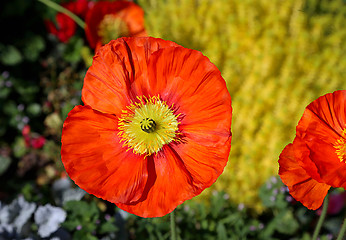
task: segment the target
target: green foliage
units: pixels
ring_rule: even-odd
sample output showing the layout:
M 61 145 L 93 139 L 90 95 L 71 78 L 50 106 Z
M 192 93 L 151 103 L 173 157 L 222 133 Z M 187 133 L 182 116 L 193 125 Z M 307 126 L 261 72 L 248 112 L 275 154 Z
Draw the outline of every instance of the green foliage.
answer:
M 88 203 L 86 202 L 74 201 L 70 201 L 65 204 L 64 208 L 69 214 L 69 219 L 65 222 L 64 226 L 68 229 L 72 230 L 76 228 L 77 226 L 81 224 L 86 227 L 89 231 L 95 230 L 95 223 L 99 216 L 99 213 L 96 205 L 95 202 Z
M 11 158 L 7 156 L 1 156 L 0 154 L 0 175 L 2 175 L 7 169 L 10 165 L 11 161 Z
M 111 217 L 110 220 L 109 220 L 105 222 L 100 225 L 100 234 L 113 233 L 117 232 L 118 230 L 117 226 L 115 225 L 115 221 L 113 217 Z
M 31 183 L 28 182 L 24 184 L 24 185 L 21 189 L 21 194 L 23 194 L 24 198 L 30 201 L 32 201 L 37 200 L 34 195 L 35 195 L 34 185 Z
M 72 37 L 66 45 L 61 45 L 64 58 L 67 62 L 76 63 L 80 61 L 82 56 L 81 57 L 81 52 L 84 45 L 83 39 L 78 37 Z
M 29 36 L 23 50 L 23 54 L 27 60 L 31 61 L 32 62 L 37 60 L 40 54 L 45 48 L 45 44 L 44 40 L 41 36 L 37 35 L 31 35 L 33 36 Z
M 28 104 L 27 111 L 30 116 L 38 116 L 41 112 L 41 105 L 37 103 L 33 103 L 29 105 Z
M 27 153 L 27 149 L 25 145 L 25 141 L 24 141 L 23 137 L 17 137 L 14 142 L 12 147 L 14 156 L 17 158 L 19 158 L 23 156 L 24 156 L 25 153 Z
M 118 229 L 116 225 L 114 217 L 108 216 L 105 220 L 101 220 L 100 216 L 101 216 L 100 208 L 97 206 L 95 201 L 88 202 L 78 201 L 67 201 L 64 207 L 68 214 L 67 220 L 61 225 L 68 230 L 73 233 L 73 239 L 77 240 L 80 239 L 88 239 L 92 240 L 95 239 L 99 239 L 94 235 L 104 235 L 113 234 L 117 233 Z
M 251 219 L 247 213 L 247 210 L 240 207 L 228 204 L 228 194 L 215 192 L 210 197 L 208 203 L 198 203 L 194 201 L 188 201 L 186 202 L 175 210 L 177 229 L 180 239 L 206 239 L 251 239 L 258 235 L 258 239 L 270 239 L 261 233 L 264 226 L 262 223 L 255 219 Z M 145 237 L 145 239 L 169 239 L 169 215 L 162 218 L 148 219 L 143 219 L 130 215 L 128 221 L 130 225 L 129 231 L 136 235 Z
M 281 180 L 278 176 L 276 177 L 273 176 L 264 184 L 260 187 L 259 192 L 259 196 L 261 200 L 263 205 L 268 208 L 283 209 L 287 208 L 289 205 L 289 203 L 286 198 L 288 189 L 284 185 Z
M 68 216 L 67 220 L 63 223 L 63 227 L 71 231 L 78 230 L 77 226 L 81 226 L 80 230 L 74 233 L 74 239 L 97 239 L 90 234 L 96 230 L 96 221 L 99 216 L 99 211 L 95 203 L 93 202 L 90 203 L 78 201 L 70 201 L 65 204 L 64 209 L 68 212 Z
M 20 52 L 15 46 L 9 45 L 6 46 L 1 44 L 0 47 L 0 62 L 5 65 L 15 65 L 21 62 L 23 58 Z

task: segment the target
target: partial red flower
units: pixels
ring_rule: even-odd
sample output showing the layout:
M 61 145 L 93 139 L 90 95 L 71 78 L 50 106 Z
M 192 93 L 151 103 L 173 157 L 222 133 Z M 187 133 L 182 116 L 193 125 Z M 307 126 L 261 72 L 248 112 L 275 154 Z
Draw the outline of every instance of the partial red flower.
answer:
M 112 40 L 122 37 L 142 37 L 147 35 L 144 26 L 144 12 L 139 6 L 132 2 L 126 1 L 100 1 L 95 3 L 93 7 L 88 12 L 86 18 L 86 26 L 85 30 L 87 38 L 91 47 L 96 49 Z
M 46 26 L 49 32 L 57 37 L 61 42 L 65 43 L 75 34 L 76 28 L 76 23 L 71 18 L 66 15 L 62 13 L 58 13 L 56 16 L 56 26 L 53 22 L 49 21 L 45 21 Z
M 35 133 L 31 132 L 31 129 L 29 125 L 25 125 L 23 129 L 22 130 L 22 134 L 24 138 L 26 146 L 29 147 L 31 147 L 35 149 L 39 149 L 43 147 L 46 141 L 46 139 L 42 136 L 37 133 Z
M 56 36 L 61 42 L 65 43 L 75 34 L 77 26 L 73 19 L 72 19 L 68 16 L 62 13 L 57 13 L 56 18 L 56 24 L 51 21 L 45 21 L 45 24 L 49 32 Z M 63 3 L 62 6 L 75 14 L 80 17 L 84 18 L 88 9 L 89 4 L 87 0 L 78 0 L 71 2 Z
M 43 147 L 46 141 L 46 139 L 42 136 L 36 136 L 38 137 L 33 137 L 31 140 L 31 146 L 35 149 L 39 149 Z
M 198 51 L 184 48 L 170 41 L 147 37 L 141 38 L 120 38 L 105 45 L 97 52 L 85 77 L 82 93 L 83 106 L 76 106 L 69 114 L 63 125 L 61 156 L 63 163 L 68 174 L 81 188 L 94 195 L 114 203 L 121 209 L 142 217 L 159 217 L 169 213 L 186 200 L 199 194 L 214 183 L 223 170 L 227 162 L 231 144 L 231 119 L 232 115 L 231 98 L 219 70 L 204 56 Z
M 61 5 L 64 7 L 75 14 L 83 19 L 85 19 L 87 13 L 90 7 L 90 5 L 93 5 L 93 2 L 90 2 L 86 0 L 75 0 L 77 1 L 72 1 L 64 3 Z
M 346 90 L 340 90 L 320 97 L 307 106 L 296 128 L 296 136 L 292 144 L 289 144 L 280 155 L 279 162 L 280 167 L 279 174 L 282 180 L 288 187 L 291 195 L 309 209 L 315 210 L 321 206 L 326 195 L 330 187 L 339 188 L 339 187 L 346 188 Z

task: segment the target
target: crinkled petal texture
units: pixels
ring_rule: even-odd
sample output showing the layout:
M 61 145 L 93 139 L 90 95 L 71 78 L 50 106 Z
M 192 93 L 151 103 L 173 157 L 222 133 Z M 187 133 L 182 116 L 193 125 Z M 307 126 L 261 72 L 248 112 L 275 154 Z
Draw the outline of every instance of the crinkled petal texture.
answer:
M 279 159 L 279 174 L 283 182 L 289 189 L 290 194 L 297 200 L 301 202 L 305 206 L 310 209 L 315 210 L 319 208 L 322 204 L 324 199 L 330 188 L 330 186 L 324 183 L 320 183 L 315 180 L 307 174 L 307 173 L 298 163 L 294 156 L 293 145 L 289 143 L 282 152 Z
M 99 44 L 101 39 L 98 34 L 99 26 L 104 17 L 109 14 L 113 14 L 118 17 L 126 23 L 129 32 L 127 37 L 142 37 L 147 36 L 144 26 L 144 11 L 139 6 L 132 2 L 119 0 L 121 1 L 100 1 L 96 2 L 92 8 L 87 12 L 86 19 L 86 29 L 85 27 L 86 36 L 91 47 L 94 48 Z
M 223 170 L 228 160 L 231 143 L 231 121 L 232 115 L 231 98 L 219 71 L 207 58 L 197 51 L 184 48 L 172 42 L 148 37 L 149 38 L 122 38 L 111 42 L 100 49 L 94 58 L 93 64 L 86 74 L 82 94 L 82 99 L 86 107 L 77 107 L 69 115 L 64 125 L 62 143 L 62 160 L 70 176 L 79 186 L 87 191 L 114 203 L 122 209 L 142 217 L 159 217 L 167 214 L 183 202 L 199 194 L 214 183 Z M 126 146 L 119 142 L 117 123 L 119 115 L 131 102 L 136 102 L 140 96 L 157 96 L 171 108 L 179 122 L 177 140 L 165 145 L 158 153 L 147 156 L 135 154 Z
M 279 174 L 285 184 L 289 187 L 291 195 L 297 200 L 302 202 L 305 206 L 311 209 L 316 209 L 321 206 L 322 202 L 330 187 L 341 187 L 346 188 L 346 155 L 345 151 L 346 137 L 345 133 L 346 125 L 346 90 L 340 90 L 320 97 L 307 106 L 302 117 L 299 122 L 296 129 L 296 136 L 292 144 L 288 145 L 283 151 L 280 156 L 279 162 L 280 166 Z M 339 153 L 337 149 L 341 149 Z

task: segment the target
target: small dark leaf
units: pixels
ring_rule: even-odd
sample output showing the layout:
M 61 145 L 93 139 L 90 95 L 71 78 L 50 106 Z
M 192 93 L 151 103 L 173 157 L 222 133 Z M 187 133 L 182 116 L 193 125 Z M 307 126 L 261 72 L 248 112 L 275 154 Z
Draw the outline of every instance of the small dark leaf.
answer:
M 15 47 L 11 45 L 6 46 L 2 45 L 0 45 L 0 62 L 5 65 L 11 65 L 9 66 L 15 65 L 21 62 L 23 58 L 19 50 Z
M 0 154 L 0 175 L 1 175 L 7 170 L 10 165 L 11 161 L 11 158 L 7 156 L 1 156 Z
M 100 228 L 100 233 L 102 234 L 116 232 L 118 229 L 115 224 L 114 221 L 115 220 L 111 218 L 110 220 L 102 224 Z

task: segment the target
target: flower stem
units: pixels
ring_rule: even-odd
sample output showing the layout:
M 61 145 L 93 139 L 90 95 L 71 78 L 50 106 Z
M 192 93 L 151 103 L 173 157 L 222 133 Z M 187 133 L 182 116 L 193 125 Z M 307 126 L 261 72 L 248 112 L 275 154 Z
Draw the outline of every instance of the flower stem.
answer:
M 328 207 L 329 199 L 329 195 L 327 194 L 324 200 L 322 212 L 319 219 L 316 227 L 313 234 L 312 240 L 316 240 L 317 238 L 323 223 L 326 216 Z
M 176 231 L 175 220 L 175 216 L 174 209 L 170 214 L 170 220 L 171 236 L 171 240 L 175 240 L 177 239 L 176 236 Z
M 74 20 L 80 27 L 84 29 L 85 25 L 85 22 L 80 18 L 76 15 L 67 9 L 56 3 L 50 0 L 37 0 L 49 7 L 57 11 L 65 14 Z
M 346 216 L 345 218 L 342 225 L 338 236 L 336 240 L 342 240 L 346 230 Z

